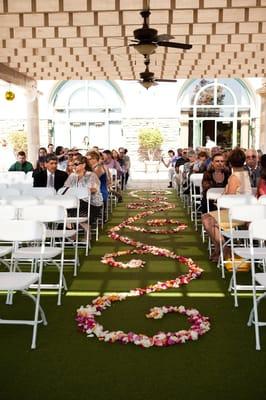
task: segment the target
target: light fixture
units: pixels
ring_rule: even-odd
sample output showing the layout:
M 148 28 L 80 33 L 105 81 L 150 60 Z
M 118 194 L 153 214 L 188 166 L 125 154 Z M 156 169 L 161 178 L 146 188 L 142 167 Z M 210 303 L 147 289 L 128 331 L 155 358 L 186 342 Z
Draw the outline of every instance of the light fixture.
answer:
M 157 45 L 153 43 L 138 43 L 140 44 L 136 44 L 134 47 L 140 54 L 144 56 L 148 56 L 154 53 L 155 53 L 155 48 L 156 50 Z
M 9 90 L 5 92 L 5 99 L 8 101 L 13 101 L 15 98 L 15 93 L 9 89 Z
M 146 89 L 148 89 L 153 86 L 157 86 L 157 83 L 151 80 L 142 80 L 144 81 L 139 81 L 140 84 Z

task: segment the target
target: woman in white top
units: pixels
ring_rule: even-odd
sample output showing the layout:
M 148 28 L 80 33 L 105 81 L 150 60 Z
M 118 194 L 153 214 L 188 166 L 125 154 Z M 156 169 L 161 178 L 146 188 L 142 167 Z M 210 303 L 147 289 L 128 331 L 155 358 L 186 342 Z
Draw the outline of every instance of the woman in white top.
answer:
M 66 181 L 64 185 L 66 187 L 72 187 L 77 188 L 79 187 L 84 188 L 88 188 L 88 194 L 90 191 L 90 223 L 94 222 L 100 215 L 101 208 L 103 204 L 102 196 L 100 190 L 100 182 L 98 176 L 92 171 L 87 162 L 87 158 L 82 156 L 83 155 L 78 155 L 75 160 L 73 164 L 73 168 L 74 172 L 70 174 Z M 88 198 L 83 198 L 85 199 L 80 200 L 80 216 L 88 216 Z
M 252 194 L 252 191 L 249 178 L 248 171 L 244 170 L 245 159 L 246 159 L 244 151 L 239 148 L 235 148 L 229 155 L 228 161 L 230 166 L 232 170 L 232 173 L 229 178 L 223 194 L 233 195 L 234 194 Z M 215 262 L 218 261 L 220 253 L 220 236 L 218 224 L 218 219 L 217 210 L 209 213 L 202 216 L 202 221 L 205 229 L 209 235 L 211 239 L 214 246 L 214 250 L 211 256 L 211 260 Z M 221 210 L 221 222 L 224 227 L 229 225 L 228 216 L 228 210 Z M 228 247 L 224 247 L 224 257 L 226 258 L 231 255 L 230 249 Z

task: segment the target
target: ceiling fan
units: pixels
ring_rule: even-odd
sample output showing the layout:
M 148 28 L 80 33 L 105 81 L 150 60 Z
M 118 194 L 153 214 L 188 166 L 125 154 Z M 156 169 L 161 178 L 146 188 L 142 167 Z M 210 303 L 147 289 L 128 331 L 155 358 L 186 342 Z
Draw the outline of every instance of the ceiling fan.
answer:
M 173 36 L 165 34 L 158 35 L 158 31 L 156 29 L 150 28 L 148 23 L 148 19 L 151 13 L 149 9 L 145 9 L 140 12 L 140 14 L 144 20 L 142 28 L 137 29 L 133 31 L 134 36 L 133 43 L 129 45 L 132 46 L 141 54 L 145 56 L 148 56 L 154 53 L 158 45 L 159 46 L 167 47 L 171 48 L 190 49 L 192 48 L 192 45 L 184 43 L 170 42 L 169 40 L 174 38 Z
M 155 86 L 159 83 L 156 82 L 176 82 L 176 80 L 172 79 L 158 79 L 154 77 L 154 73 L 149 70 L 149 66 L 150 62 L 149 56 L 146 56 L 145 59 L 144 63 L 146 67 L 144 71 L 140 73 L 140 78 L 139 83 L 144 87 L 148 90 L 151 86 Z

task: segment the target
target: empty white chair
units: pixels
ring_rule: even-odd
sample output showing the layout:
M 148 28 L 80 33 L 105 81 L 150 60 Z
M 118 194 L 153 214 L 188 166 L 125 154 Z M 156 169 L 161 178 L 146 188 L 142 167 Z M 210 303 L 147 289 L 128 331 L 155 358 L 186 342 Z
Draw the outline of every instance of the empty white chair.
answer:
M 20 209 L 20 218 L 26 220 L 31 220 L 40 221 L 44 223 L 63 222 L 63 237 L 59 247 L 52 244 L 51 246 L 45 246 L 43 257 L 44 262 L 52 261 L 59 271 L 59 279 L 58 283 L 41 285 L 45 288 L 58 289 L 58 299 L 57 304 L 61 306 L 61 296 L 63 287 L 67 290 L 65 279 L 63 274 L 64 260 L 65 235 L 66 225 L 66 213 L 64 207 L 56 205 L 36 205 Z M 29 246 L 21 248 L 14 252 L 13 256 L 17 261 L 22 260 L 38 260 L 40 249 L 40 247 L 33 244 Z M 60 256 L 58 263 L 55 258 Z
M 21 171 L 7 171 L 5 177 L 5 182 L 9 184 L 17 183 L 19 182 L 23 182 L 25 179 L 25 172 Z
M 13 206 L 9 205 L 2 205 L 0 208 L 0 220 L 13 220 L 17 218 L 17 208 Z M 5 265 L 9 270 L 10 268 L 8 261 L 3 258 L 4 257 L 9 254 L 10 254 L 12 250 L 12 246 L 9 245 L 11 244 L 4 243 L 4 245 L 0 247 L 0 262 Z
M 240 230 L 234 229 L 232 233 L 230 231 L 229 210 L 231 206 L 238 205 L 248 205 L 257 204 L 257 200 L 254 196 L 250 195 L 221 195 L 217 200 L 217 204 L 218 222 L 220 238 L 220 258 L 218 262 L 217 266 L 221 268 L 222 272 L 222 276 L 224 279 L 225 275 L 224 270 L 226 261 L 223 254 L 224 246 L 230 245 L 230 241 L 232 237 L 232 240 L 244 239 L 242 240 L 248 239 L 249 235 L 248 230 Z M 223 214 L 221 209 L 225 209 L 227 211 Z M 224 243 L 222 237 L 224 237 Z
M 77 274 L 77 268 L 79 264 L 78 250 L 79 236 L 78 238 L 79 232 L 79 222 L 80 224 L 79 215 L 79 200 L 76 196 L 70 195 L 57 195 L 45 198 L 43 201 L 44 204 L 55 205 L 63 206 L 65 210 L 76 209 L 76 217 L 67 217 L 67 222 L 75 225 L 75 229 L 67 229 L 64 233 L 61 229 L 49 230 L 47 232 L 47 238 L 60 239 L 64 234 L 65 238 L 70 238 L 75 237 L 74 244 L 75 253 L 73 258 L 64 259 L 64 263 L 74 264 L 74 276 L 78 275 Z
M 22 194 L 25 195 L 36 197 L 40 200 L 43 200 L 44 198 L 54 196 L 56 193 L 55 189 L 52 187 L 34 187 L 27 185 L 25 185 L 23 189 L 22 187 Z
M 0 199 L 2 204 L 3 204 L 7 203 L 6 198 L 11 197 L 19 197 L 20 195 L 20 191 L 18 189 L 14 188 L 5 188 L 7 187 L 0 189 Z
M 255 269 L 256 253 L 256 247 L 253 246 L 255 240 L 266 240 L 266 232 L 265 228 L 266 224 L 266 218 L 252 222 L 249 227 L 250 239 L 250 250 L 251 260 L 252 280 L 253 302 L 253 308 L 250 314 L 248 325 L 251 326 L 253 322 L 255 328 L 255 332 L 256 350 L 261 350 L 260 341 L 260 337 L 259 328 L 262 326 L 266 326 L 266 321 L 260 321 L 258 315 L 258 306 L 261 301 L 266 295 L 266 272 L 261 272 L 257 273 Z M 257 284 L 259 284 L 261 289 L 263 290 L 263 294 L 257 297 Z M 265 249 L 264 258 L 266 260 L 266 247 Z
M 13 241 L 16 243 L 16 247 L 15 251 L 19 251 L 18 243 L 25 241 L 33 241 L 37 240 L 41 242 L 41 244 L 38 255 L 39 265 L 38 271 L 34 272 L 17 272 L 13 269 L 9 272 L 0 272 L 0 291 L 7 291 L 8 295 L 10 301 L 11 297 L 10 294 L 14 291 L 20 291 L 25 294 L 26 294 L 34 301 L 35 305 L 34 315 L 31 320 L 14 320 L 0 319 L 0 324 L 24 324 L 33 326 L 31 349 L 36 349 L 37 328 L 39 323 L 48 324 L 44 313 L 40 305 L 40 294 L 43 265 L 43 258 L 45 246 L 45 227 L 42 223 L 34 221 L 25 221 L 15 220 L 9 221 L 1 219 L 0 224 L 0 240 Z M 36 297 L 27 291 L 31 286 L 32 284 L 36 284 L 37 288 Z M 12 262 L 13 260 L 13 253 L 12 255 Z
M 261 204 L 266 205 L 266 195 L 263 195 L 259 197 L 258 200 L 258 204 Z
M 199 209 L 200 210 L 202 194 L 202 184 L 203 174 L 201 173 L 190 174 L 190 188 L 191 208 L 191 220 L 194 221 L 195 225 L 195 229 L 197 230 L 198 222 L 198 216 L 200 213 Z
M 240 257 L 244 260 L 251 260 L 251 252 L 250 245 L 243 247 L 238 247 L 234 246 L 234 240 L 232 239 L 234 234 L 232 221 L 235 220 L 239 221 L 248 222 L 247 223 L 265 219 L 266 217 L 266 205 L 253 204 L 255 205 L 240 205 L 234 206 L 229 209 L 230 233 L 231 238 L 230 243 L 231 243 L 232 263 L 232 277 L 229 289 L 233 290 L 235 306 L 238 307 L 237 292 L 239 290 L 249 290 L 251 289 L 250 285 L 238 285 L 237 283 L 236 274 L 237 270 L 241 264 L 241 261 L 236 261 L 235 256 L 236 255 Z M 255 247 L 253 253 L 253 258 L 259 261 L 263 261 L 266 255 L 266 251 L 265 247 Z
M 33 206 L 39 204 L 39 200 L 36 197 L 24 195 L 19 195 L 21 196 L 11 196 L 5 197 L 7 204 L 9 204 L 13 205 L 18 208 L 22 208 L 28 206 Z
M 87 215 L 88 216 L 79 216 L 79 224 L 83 224 L 86 223 L 88 224 L 88 228 L 85 233 L 86 236 L 85 253 L 87 257 L 90 246 L 91 248 L 90 239 L 89 221 L 90 219 L 90 193 L 86 187 L 74 187 L 68 188 L 64 187 L 58 190 L 58 194 L 60 194 L 64 196 L 66 195 L 75 196 L 80 200 L 84 199 L 88 202 Z M 68 217 L 67 220 L 68 223 L 76 223 L 76 217 Z

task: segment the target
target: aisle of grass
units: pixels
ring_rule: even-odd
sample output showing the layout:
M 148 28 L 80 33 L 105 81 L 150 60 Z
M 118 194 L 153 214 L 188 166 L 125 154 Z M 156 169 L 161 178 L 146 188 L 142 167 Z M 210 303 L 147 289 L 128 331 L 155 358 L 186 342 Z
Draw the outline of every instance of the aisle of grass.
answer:
M 160 330 L 177 330 L 187 326 L 184 319 L 171 314 L 159 321 L 146 319 L 145 315 L 149 308 L 156 305 L 182 305 L 194 307 L 211 318 L 211 330 L 197 342 L 166 348 L 142 349 L 132 345 L 109 344 L 100 342 L 94 338 L 90 339 L 76 331 L 75 311 L 81 304 L 86 305 L 98 294 L 115 291 L 125 291 L 178 276 L 183 267 L 171 260 L 145 255 L 146 267 L 141 270 L 115 270 L 100 263 L 100 257 L 106 253 L 128 248 L 119 242 L 112 241 L 105 235 L 101 235 L 99 242 L 94 244 L 88 258 L 82 257 L 82 265 L 78 277 L 73 279 L 71 271 L 65 272 L 70 287 L 61 307 L 56 307 L 56 297 L 51 295 L 42 296 L 42 301 L 49 323 L 48 327 L 40 327 L 38 333 L 38 349 L 30 351 L 31 327 L 0 326 L 1 370 L 0 400 L 25 399 L 100 399 L 110 400 L 134 399 L 138 400 L 203 399 L 237 399 L 264 398 L 266 387 L 262 378 L 265 366 L 266 340 L 266 328 L 262 333 L 262 352 L 255 352 L 253 328 L 245 326 L 252 299 L 244 297 L 240 299 L 240 307 L 235 310 L 231 296 L 227 292 L 229 274 L 224 282 L 216 266 L 208 261 L 206 247 L 190 225 L 187 230 L 172 236 L 159 236 L 126 232 L 131 237 L 147 243 L 165 247 L 185 256 L 191 256 L 204 270 L 202 277 L 179 289 L 131 299 L 114 305 L 102 315 L 99 321 L 108 329 L 140 332 L 150 334 Z M 137 211 L 128 211 L 125 206 L 132 199 L 125 195 L 125 201 L 116 208 L 109 226 L 117 224 L 128 215 L 134 215 Z M 28 300 L 19 295 L 11 312 L 15 315 L 27 314 L 30 309 Z M 188 222 L 184 209 L 178 202 L 176 209 L 169 212 L 157 214 L 156 217 L 172 217 Z M 7 310 L 1 295 L 0 315 Z M 176 201 L 173 193 L 169 199 Z

